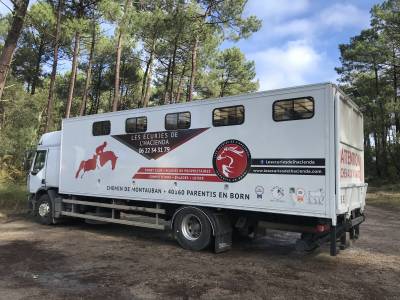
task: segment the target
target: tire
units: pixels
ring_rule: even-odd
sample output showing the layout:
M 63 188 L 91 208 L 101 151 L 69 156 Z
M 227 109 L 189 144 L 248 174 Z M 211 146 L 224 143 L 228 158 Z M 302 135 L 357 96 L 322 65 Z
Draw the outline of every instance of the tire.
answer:
M 254 239 L 254 238 L 256 235 L 256 222 L 252 221 L 253 220 L 246 219 L 245 223 L 241 227 L 237 227 L 233 226 L 233 233 L 236 238 L 241 239 Z M 234 224 L 236 224 L 236 220 L 235 222 L 231 222 Z
M 199 251 L 207 248 L 210 244 L 212 237 L 212 228 L 209 220 L 206 214 L 201 210 L 196 208 L 190 207 L 185 207 L 178 212 L 175 218 L 173 225 L 174 232 L 175 238 L 181 246 L 182 248 L 194 251 Z
M 36 204 L 35 215 L 35 217 L 38 223 L 45 225 L 49 225 L 53 223 L 52 210 L 52 204 L 50 199 L 48 195 L 44 193 L 39 199 Z
M 308 233 L 302 233 L 301 235 L 301 239 L 299 239 L 296 243 L 296 250 L 300 251 L 301 252 L 310 252 L 308 253 L 314 252 L 318 247 L 319 249 L 319 245 L 315 242 L 317 238 L 314 234 Z

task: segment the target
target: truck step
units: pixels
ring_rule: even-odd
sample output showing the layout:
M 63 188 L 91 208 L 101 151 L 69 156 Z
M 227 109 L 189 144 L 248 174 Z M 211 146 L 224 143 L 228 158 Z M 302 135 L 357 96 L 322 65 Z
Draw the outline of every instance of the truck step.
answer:
M 160 224 L 165 226 L 169 226 L 169 222 L 163 219 L 154 217 L 146 216 L 135 214 L 129 214 L 121 212 L 120 215 L 120 219 L 125 220 L 136 222 L 148 223 L 153 224 Z
M 150 213 L 161 214 L 165 214 L 165 210 L 164 209 L 156 208 L 143 207 L 124 205 L 108 203 L 95 202 L 70 199 L 62 199 L 62 203 L 83 205 L 97 207 L 116 209 L 120 210 L 133 211 Z
M 133 226 L 149 228 L 164 230 L 165 226 L 161 224 L 156 224 L 137 221 L 132 221 L 119 219 L 103 217 L 96 216 L 78 213 L 72 212 L 63 211 L 62 210 L 61 215 L 72 217 L 74 217 L 91 220 L 120 224 Z

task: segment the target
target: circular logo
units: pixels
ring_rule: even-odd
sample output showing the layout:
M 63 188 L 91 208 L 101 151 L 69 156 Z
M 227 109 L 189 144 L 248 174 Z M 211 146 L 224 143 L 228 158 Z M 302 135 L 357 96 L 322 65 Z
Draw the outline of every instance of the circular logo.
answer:
M 256 186 L 255 191 L 255 193 L 259 196 L 261 196 L 264 192 L 264 187 L 260 186 Z
M 251 156 L 249 151 L 245 144 L 237 140 L 232 140 L 225 141 L 218 146 L 215 151 L 213 157 L 213 164 L 214 170 L 217 176 L 221 179 L 227 182 L 236 182 L 244 178 L 248 172 L 251 164 Z

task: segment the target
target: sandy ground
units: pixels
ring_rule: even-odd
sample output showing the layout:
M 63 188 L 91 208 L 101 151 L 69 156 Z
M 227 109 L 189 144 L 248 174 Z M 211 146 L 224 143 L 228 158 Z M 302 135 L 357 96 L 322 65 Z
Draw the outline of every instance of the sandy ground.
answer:
M 273 232 L 269 235 L 255 240 L 241 239 L 235 241 L 232 251 L 216 255 L 209 251 L 192 252 L 181 249 L 167 232 L 110 225 L 91 225 L 79 222 L 67 225 L 41 226 L 24 217 L 0 218 L 0 299 L 199 299 L 292 299 L 296 298 L 319 299 L 400 299 L 400 220 L 397 213 L 369 206 L 367 212 L 367 222 L 362 225 L 360 239 L 336 257 L 330 257 L 327 246 L 312 254 L 296 252 L 294 248 L 295 234 Z

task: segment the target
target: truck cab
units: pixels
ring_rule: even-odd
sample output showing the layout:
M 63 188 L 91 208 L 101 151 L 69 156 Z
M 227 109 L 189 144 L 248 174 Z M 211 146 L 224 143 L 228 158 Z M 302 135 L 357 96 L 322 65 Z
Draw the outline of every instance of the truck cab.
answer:
M 60 154 L 61 134 L 60 130 L 42 135 L 37 147 L 32 164 L 29 170 L 27 181 L 27 188 L 30 195 L 30 202 L 34 207 L 35 201 L 41 193 L 45 193 L 50 189 L 57 189 L 59 181 L 59 170 Z

